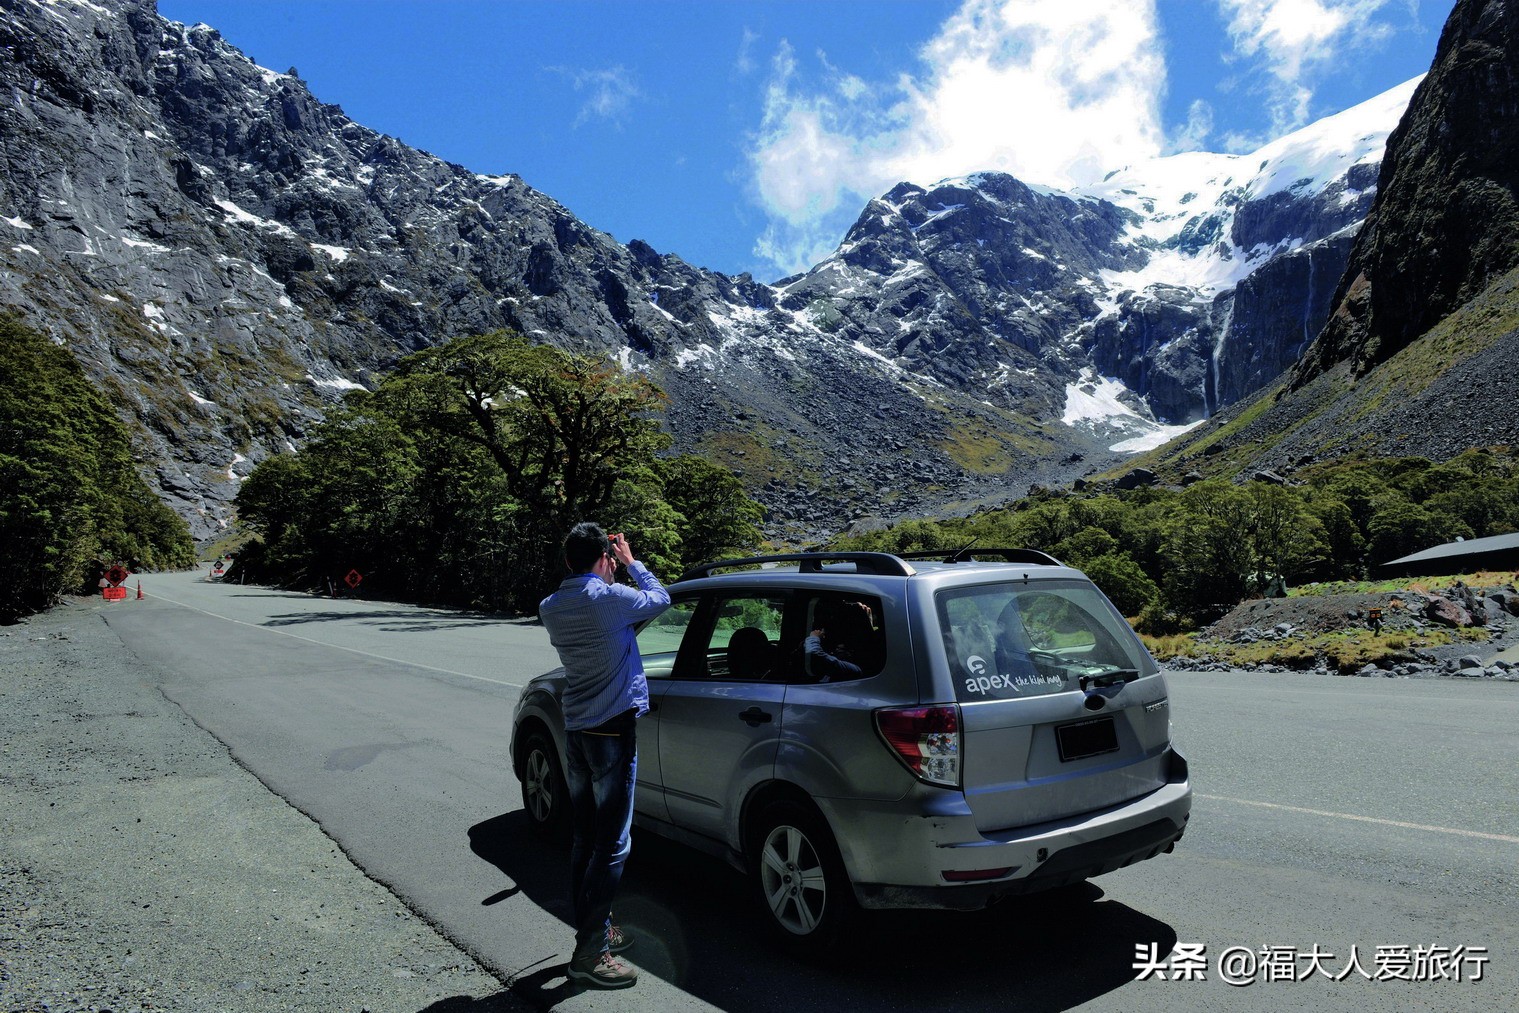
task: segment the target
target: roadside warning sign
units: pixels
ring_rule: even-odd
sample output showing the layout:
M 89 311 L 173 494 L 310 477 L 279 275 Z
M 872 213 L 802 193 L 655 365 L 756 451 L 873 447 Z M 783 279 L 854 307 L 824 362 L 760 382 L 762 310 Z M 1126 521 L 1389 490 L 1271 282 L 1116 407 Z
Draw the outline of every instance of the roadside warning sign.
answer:
M 123 566 L 119 564 L 114 564 L 105 571 L 105 579 L 114 587 L 124 582 L 130 575 L 127 569 Z
M 363 578 L 361 574 L 355 569 L 351 569 L 345 577 L 345 583 L 351 588 L 356 590 Z
M 127 596 L 127 589 L 120 587 L 114 586 L 102 589 L 102 597 L 106 600 L 124 600 Z

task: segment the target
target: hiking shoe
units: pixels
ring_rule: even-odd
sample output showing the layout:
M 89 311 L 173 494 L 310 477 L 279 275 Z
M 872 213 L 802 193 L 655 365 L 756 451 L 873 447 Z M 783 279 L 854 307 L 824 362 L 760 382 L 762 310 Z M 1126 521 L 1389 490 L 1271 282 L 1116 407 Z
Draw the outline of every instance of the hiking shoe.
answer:
M 620 926 L 615 924 L 610 924 L 607 929 L 607 940 L 609 953 L 616 954 L 624 952 L 634 944 L 634 938 Z
M 633 986 L 637 980 L 637 972 L 610 953 L 598 953 L 585 958 L 573 958 L 568 965 L 568 977 L 570 981 L 593 988 L 602 989 L 615 989 Z

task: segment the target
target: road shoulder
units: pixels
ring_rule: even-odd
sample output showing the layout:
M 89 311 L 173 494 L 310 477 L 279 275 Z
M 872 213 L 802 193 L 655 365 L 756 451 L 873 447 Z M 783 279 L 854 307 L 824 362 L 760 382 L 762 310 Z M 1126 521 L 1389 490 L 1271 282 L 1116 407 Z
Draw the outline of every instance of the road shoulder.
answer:
M 0 1005 L 9 1010 L 222 1010 L 235 1013 L 280 1009 L 401 1011 L 492 1008 L 501 984 L 352 864 L 321 830 L 235 763 L 224 747 L 162 696 L 100 616 L 107 604 L 83 598 L 0 632 Z

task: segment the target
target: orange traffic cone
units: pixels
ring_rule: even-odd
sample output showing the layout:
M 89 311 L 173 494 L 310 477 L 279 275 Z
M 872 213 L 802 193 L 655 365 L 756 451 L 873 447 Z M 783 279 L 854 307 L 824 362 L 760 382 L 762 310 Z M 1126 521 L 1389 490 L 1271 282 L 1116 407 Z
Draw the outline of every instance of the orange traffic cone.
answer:
M 136 596 L 137 600 L 143 600 L 144 596 L 140 580 L 137 583 L 137 592 Z

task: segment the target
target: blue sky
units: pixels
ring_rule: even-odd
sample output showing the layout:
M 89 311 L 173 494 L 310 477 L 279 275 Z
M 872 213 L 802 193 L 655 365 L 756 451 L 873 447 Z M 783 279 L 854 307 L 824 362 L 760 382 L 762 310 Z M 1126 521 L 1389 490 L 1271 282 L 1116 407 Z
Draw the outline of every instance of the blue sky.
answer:
M 810 265 L 834 247 L 869 197 L 904 179 L 922 184 L 992 168 L 1049 186 L 1079 186 L 1125 164 L 1182 150 L 1249 151 L 1292 129 L 1364 100 L 1427 70 L 1452 0 L 753 0 L 585 2 L 558 0 L 159 0 L 160 13 L 174 21 L 208 23 L 261 65 L 281 72 L 295 66 L 319 99 L 342 106 L 351 119 L 480 173 L 515 173 L 622 243 L 638 238 L 700 266 L 772 280 Z

